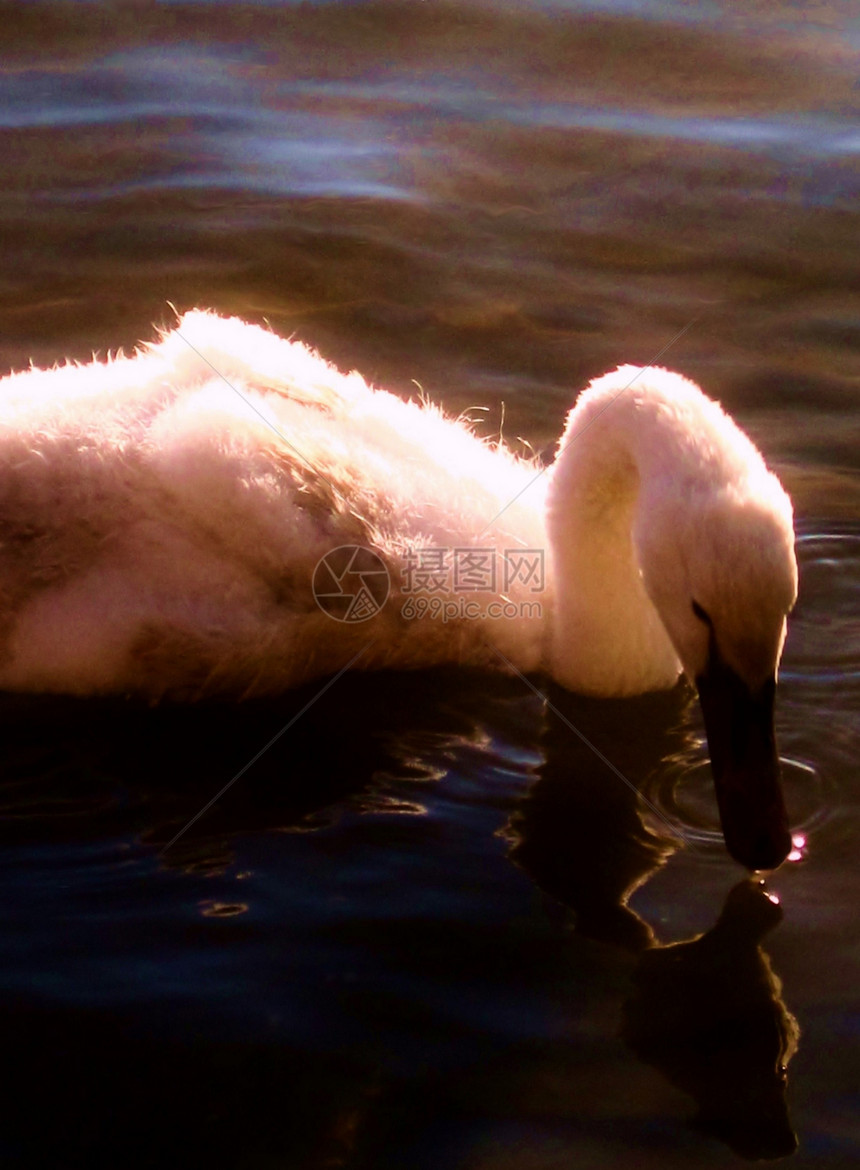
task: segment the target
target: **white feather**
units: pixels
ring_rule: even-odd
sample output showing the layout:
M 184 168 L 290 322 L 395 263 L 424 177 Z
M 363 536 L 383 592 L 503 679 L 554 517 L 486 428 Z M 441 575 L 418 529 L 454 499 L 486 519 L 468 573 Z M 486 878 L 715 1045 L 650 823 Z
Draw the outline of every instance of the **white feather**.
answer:
M 272 693 L 339 669 L 359 651 L 361 668 L 412 667 L 451 662 L 499 667 L 498 650 L 522 671 L 549 670 L 565 686 L 614 695 L 671 685 L 682 665 L 694 673 L 702 639 L 689 611 L 692 597 L 714 614 L 728 657 L 750 678 L 774 669 L 796 584 L 790 504 L 753 445 L 691 382 L 664 370 L 624 368 L 593 383 L 571 413 L 556 463 L 550 471 L 477 438 L 468 425 L 425 403 L 408 402 L 368 386 L 358 374 L 343 375 L 306 347 L 241 321 L 194 310 L 176 328 L 130 357 L 14 374 L 0 382 L 0 688 L 85 694 L 112 692 L 184 698 Z M 518 617 L 407 620 L 401 615 L 404 557 L 424 548 L 546 549 L 546 587 L 537 595 L 523 581 L 467 597 L 481 612 L 492 600 L 529 604 Z M 394 591 L 378 616 L 359 624 L 336 622 L 315 604 L 310 579 L 321 556 L 346 543 L 372 547 L 387 565 Z

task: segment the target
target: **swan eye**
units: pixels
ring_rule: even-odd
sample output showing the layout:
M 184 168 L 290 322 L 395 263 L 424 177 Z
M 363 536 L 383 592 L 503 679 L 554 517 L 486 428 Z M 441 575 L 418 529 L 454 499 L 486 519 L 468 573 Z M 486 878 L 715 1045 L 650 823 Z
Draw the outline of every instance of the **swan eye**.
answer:
M 692 609 L 695 616 L 701 621 L 710 627 L 713 625 L 709 616 L 702 606 L 694 599 L 692 602 Z

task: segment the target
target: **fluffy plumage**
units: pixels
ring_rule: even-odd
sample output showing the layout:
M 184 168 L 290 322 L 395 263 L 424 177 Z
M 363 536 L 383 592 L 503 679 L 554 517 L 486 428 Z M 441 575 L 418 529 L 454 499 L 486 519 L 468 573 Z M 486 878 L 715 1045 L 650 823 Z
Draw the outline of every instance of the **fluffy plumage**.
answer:
M 547 669 L 565 686 L 609 695 L 671 685 L 682 665 L 694 676 L 704 650 L 691 599 L 709 611 L 724 653 L 750 683 L 774 670 L 796 584 L 790 504 L 750 441 L 691 383 L 668 371 L 627 367 L 594 382 L 571 412 L 555 466 L 541 476 L 536 465 L 477 438 L 467 424 L 447 418 L 436 408 L 371 389 L 358 374 L 343 375 L 304 346 L 242 322 L 197 310 L 134 356 L 12 375 L 0 385 L 0 688 L 190 698 L 271 693 L 339 669 L 362 648 L 361 668 L 459 662 L 498 667 L 497 648 L 521 670 Z M 531 605 L 518 617 L 407 620 L 401 613 L 404 558 L 423 548 L 546 549 L 546 588 L 538 594 L 523 580 L 467 596 L 480 612 L 494 599 Z M 374 548 L 389 568 L 393 594 L 377 616 L 359 625 L 334 621 L 315 603 L 310 580 L 320 558 L 341 544 Z

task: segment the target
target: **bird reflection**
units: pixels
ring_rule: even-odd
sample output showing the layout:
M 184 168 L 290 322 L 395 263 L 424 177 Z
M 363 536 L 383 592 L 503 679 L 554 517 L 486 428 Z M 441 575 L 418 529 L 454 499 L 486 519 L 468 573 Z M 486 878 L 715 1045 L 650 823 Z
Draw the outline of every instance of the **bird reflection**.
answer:
M 772 1159 L 792 1154 L 797 1146 L 785 1101 L 786 1067 L 797 1049 L 799 1028 L 781 999 L 781 985 L 759 943 L 782 920 L 782 910 L 760 882 L 748 879 L 731 890 L 715 927 L 692 941 L 654 948 L 642 954 L 634 979 L 636 992 L 624 1007 L 623 1039 L 642 1060 L 658 1068 L 670 1082 L 693 1097 L 699 1109 L 698 1126 L 728 1144 L 738 1154 L 749 1159 Z
M 440 779 L 439 762 L 475 750 L 483 754 L 495 728 L 516 729 L 516 741 L 543 756 L 535 781 L 509 821 L 510 856 L 538 886 L 575 914 L 577 932 L 635 957 L 634 990 L 624 1007 L 622 1035 L 630 1050 L 696 1101 L 699 1126 L 746 1158 L 775 1158 L 791 1153 L 796 1145 L 785 1102 L 786 1068 L 797 1047 L 798 1031 L 760 942 L 781 920 L 781 911 L 759 882 L 745 881 L 732 890 L 714 927 L 699 938 L 666 946 L 628 904 L 631 894 L 667 861 L 682 842 L 656 814 L 644 825 L 636 793 L 660 763 L 685 746 L 684 716 L 690 697 L 685 689 L 627 700 L 587 700 L 552 689 L 542 740 L 538 745 L 537 704 L 523 701 L 521 684 L 437 671 L 429 684 L 419 676 L 342 679 L 336 695 L 323 697 L 235 787 L 169 849 L 165 847 L 213 796 L 213 777 L 232 777 L 309 698 L 298 691 L 287 707 L 260 703 L 227 712 L 211 707 L 151 710 L 128 704 L 2 697 L 0 725 L 7 729 L 7 769 L 0 796 L 5 836 L 76 838 L 83 832 L 135 835 L 156 848 L 162 865 L 190 872 L 218 872 L 234 861 L 234 841 L 247 832 L 301 833 L 329 825 L 346 804 L 361 811 L 385 809 L 396 793 L 399 811 L 421 813 L 422 783 Z M 205 918 L 241 914 L 244 903 L 211 901 L 201 908 Z M 595 757 L 595 747 L 630 781 L 626 785 Z M 593 748 L 577 738 L 570 725 L 583 730 Z M 414 787 L 388 782 L 414 778 Z
M 213 704 L 150 707 L 136 702 L 3 694 L 0 698 L 0 728 L 4 733 L 4 776 L 0 791 L 0 811 L 5 839 L 33 836 L 41 840 L 74 838 L 83 830 L 133 835 L 157 851 L 162 866 L 191 873 L 221 873 L 235 861 L 235 839 L 256 832 L 302 833 L 329 826 L 346 800 L 359 812 L 422 813 L 420 782 L 439 779 L 438 757 L 448 744 L 465 745 L 478 743 L 482 728 L 465 696 L 479 694 L 453 672 L 430 672 L 437 694 L 451 697 L 427 704 L 427 678 L 417 675 L 344 676 L 335 691 L 317 699 L 319 687 L 299 688 L 279 702 L 259 700 L 238 706 Z M 390 778 L 416 781 L 413 801 L 390 793 Z M 483 703 L 492 712 L 493 693 Z M 224 784 L 239 775 L 236 785 Z
M 780 982 L 760 944 L 782 918 L 782 909 L 761 881 L 745 880 L 730 891 L 716 924 L 705 934 L 681 943 L 662 945 L 651 927 L 628 906 L 628 899 L 680 846 L 667 823 L 665 836 L 644 825 L 634 796 L 656 763 L 682 747 L 685 691 L 679 688 L 670 693 L 631 700 L 593 701 L 553 692 L 544 740 L 545 757 L 536 782 L 511 823 L 512 857 L 544 890 L 574 912 L 579 934 L 621 947 L 637 956 L 633 994 L 624 1006 L 622 1036 L 632 1051 L 696 1101 L 696 1125 L 748 1159 L 774 1159 L 792 1154 L 797 1146 L 785 1101 L 786 1069 L 798 1045 L 799 1025 L 784 1005 Z M 571 731 L 571 724 L 616 765 L 631 786 L 612 774 Z M 659 831 L 659 819 L 648 818 Z
M 575 912 L 578 933 L 637 952 L 654 944 L 652 928 L 627 905 L 630 895 L 671 856 L 680 843 L 669 828 L 659 837 L 642 823 L 635 793 L 656 763 L 678 749 L 683 737 L 679 724 L 689 696 L 682 686 L 671 691 L 630 699 L 587 699 L 552 687 L 544 737 L 544 760 L 537 780 L 510 825 L 514 843 L 510 855 L 546 891 Z M 595 756 L 594 747 L 611 761 L 628 783 L 611 773 Z M 571 728 L 584 729 L 589 744 L 578 738 Z

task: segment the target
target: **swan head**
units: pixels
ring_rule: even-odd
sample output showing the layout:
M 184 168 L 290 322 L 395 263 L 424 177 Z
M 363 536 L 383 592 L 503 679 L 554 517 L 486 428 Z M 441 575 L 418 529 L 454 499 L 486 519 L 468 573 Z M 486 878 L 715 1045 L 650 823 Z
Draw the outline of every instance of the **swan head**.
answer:
M 653 484 L 635 536 L 643 582 L 689 680 L 697 687 L 702 707 L 725 843 L 732 856 L 751 870 L 774 869 L 784 861 L 792 844 L 782 793 L 773 722 L 776 678 L 790 611 L 796 598 L 797 580 L 792 511 L 788 496 L 758 456 L 743 472 L 711 482 L 666 480 Z

